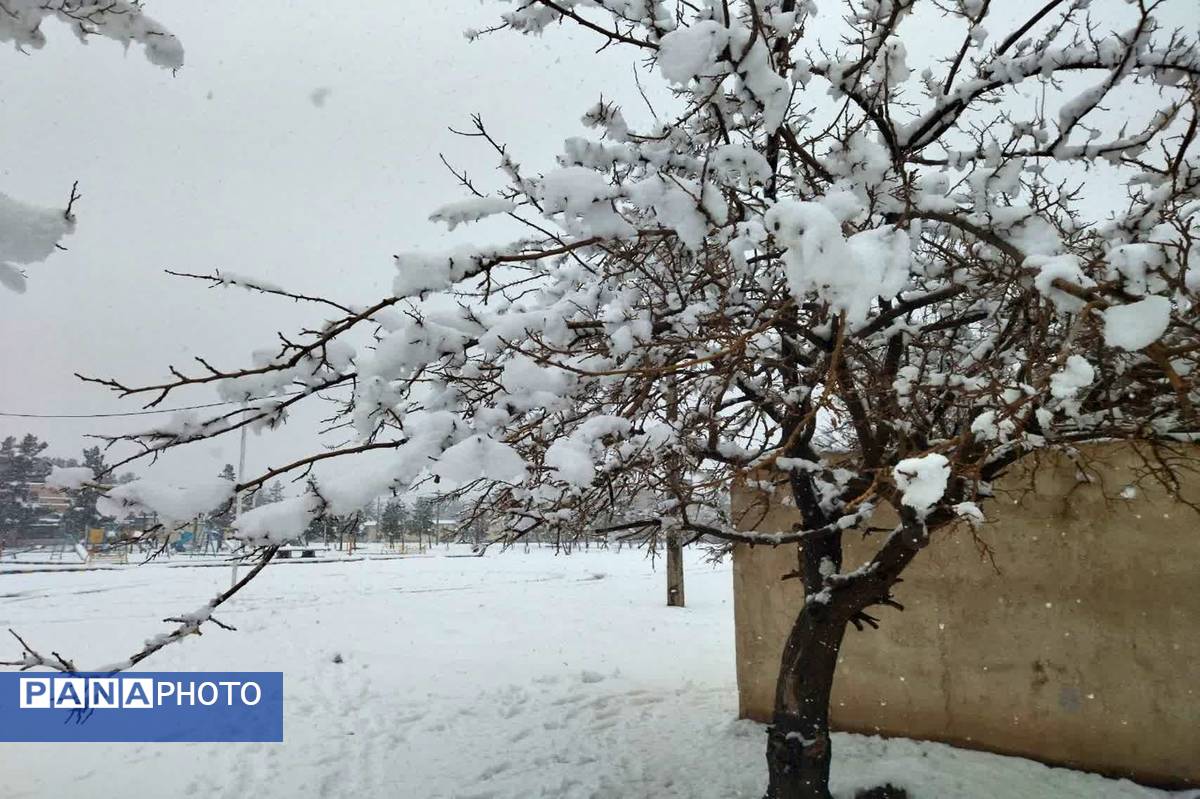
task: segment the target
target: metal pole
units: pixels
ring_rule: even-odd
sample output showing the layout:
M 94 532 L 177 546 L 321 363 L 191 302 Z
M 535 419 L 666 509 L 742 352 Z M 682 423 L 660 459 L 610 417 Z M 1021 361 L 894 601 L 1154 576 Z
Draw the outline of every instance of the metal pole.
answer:
M 243 425 L 240 431 L 239 457 L 236 482 L 239 486 L 243 482 L 245 469 L 247 434 L 247 427 Z M 235 524 L 241 515 L 243 510 L 244 491 L 237 491 L 234 501 Z M 231 581 L 231 587 L 237 584 L 239 561 L 235 559 L 232 566 Z M 244 422 L 248 408 L 248 402 L 243 402 L 242 408 Z

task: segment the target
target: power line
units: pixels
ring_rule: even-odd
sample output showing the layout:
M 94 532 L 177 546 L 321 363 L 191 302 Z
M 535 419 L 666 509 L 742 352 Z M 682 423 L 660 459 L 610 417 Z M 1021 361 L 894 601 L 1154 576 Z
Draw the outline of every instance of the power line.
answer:
M 172 408 L 143 410 L 137 411 L 105 413 L 75 414 L 42 414 L 7 412 L 0 411 L 0 417 L 17 418 L 48 419 L 73 419 L 131 417 L 156 414 L 171 413 L 182 411 L 215 407 L 243 403 L 239 400 L 217 402 Z M 294 396 L 302 392 L 291 392 L 275 396 Z M 253 398 L 247 402 L 254 402 L 272 398 Z
M 48 419 L 79 419 L 94 418 L 127 417 L 176 412 L 180 411 L 213 407 L 232 404 L 228 402 L 216 402 L 212 403 L 165 409 L 157 409 L 125 412 L 80 414 L 41 414 L 6 412 L 0 412 L 0 417 Z

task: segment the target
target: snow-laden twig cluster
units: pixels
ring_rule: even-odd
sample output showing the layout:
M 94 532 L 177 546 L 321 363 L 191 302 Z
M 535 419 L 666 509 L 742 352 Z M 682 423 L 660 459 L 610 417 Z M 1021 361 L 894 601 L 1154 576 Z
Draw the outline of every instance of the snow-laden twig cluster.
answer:
M 80 199 L 77 182 L 72 189 L 65 209 L 43 209 L 21 202 L 0 192 L 0 285 L 13 292 L 23 293 L 27 287 L 23 266 L 43 261 L 57 249 L 61 248 L 60 241 L 74 230 L 75 220 L 72 212 L 75 202 Z
M 162 619 L 177 625 L 169 631 L 147 639 L 141 648 L 123 660 L 87 668 L 80 668 L 71 660 L 53 651 L 48 657 L 35 649 L 13 630 L 9 629 L 10 634 L 22 647 L 21 659 L 14 661 L 0 661 L 0 666 L 16 667 L 23 671 L 35 668 L 42 668 L 71 673 L 79 671 L 102 673 L 114 673 L 129 670 L 164 647 L 193 635 L 201 635 L 203 625 L 210 622 L 226 630 L 236 630 L 233 626 L 220 621 L 213 616 L 213 611 L 233 597 L 255 578 L 268 564 L 277 552 L 277 547 L 268 547 L 259 552 L 256 564 L 229 588 L 219 593 L 202 606 L 194 611 Z
M 84 43 L 90 35 L 115 40 L 127 47 L 133 44 L 142 46 L 145 57 L 154 65 L 176 70 L 183 65 L 184 54 L 182 45 L 174 35 L 143 12 L 141 3 L 123 0 L 0 0 L 0 43 L 10 42 L 20 50 L 42 48 L 47 42 L 42 28 L 43 22 L 49 19 L 63 24 Z
M 184 53 L 180 41 L 162 26 L 144 14 L 140 3 L 125 0 L 0 0 L 0 44 L 10 43 L 23 52 L 42 48 L 47 41 L 41 25 L 48 19 L 64 23 L 84 44 L 91 35 L 118 41 L 127 48 L 135 43 L 141 46 L 147 59 L 155 65 L 173 70 L 182 67 Z M 61 246 L 60 242 L 75 226 L 74 205 L 80 198 L 75 183 L 64 209 L 39 208 L 14 199 L 0 191 L 0 286 L 20 294 L 26 290 L 25 266 L 43 261 Z

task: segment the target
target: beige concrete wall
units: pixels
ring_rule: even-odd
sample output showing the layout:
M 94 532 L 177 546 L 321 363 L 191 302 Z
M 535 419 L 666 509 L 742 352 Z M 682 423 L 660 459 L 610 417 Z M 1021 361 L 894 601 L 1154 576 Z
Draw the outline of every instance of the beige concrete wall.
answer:
M 896 593 L 906 611 L 878 608 L 881 630 L 848 630 L 835 685 L 832 712 L 837 729 L 944 741 L 1161 784 L 1200 785 L 1200 516 L 1157 491 L 1143 491 L 1134 502 L 1106 502 L 1100 487 L 1078 483 L 1076 466 L 1062 458 L 1036 473 L 1031 494 L 1029 474 L 1009 476 L 1001 486 L 1007 493 L 984 512 L 1002 522 L 984 525 L 977 534 L 993 550 L 994 568 L 968 530 L 941 533 L 910 567 Z M 798 579 L 780 580 L 797 566 L 796 547 L 738 547 L 733 554 L 740 710 L 744 717 L 769 721 L 783 640 L 804 598 Z M 758 488 L 735 491 L 734 509 L 743 514 L 745 528 L 785 532 L 795 520 L 794 510 L 773 503 L 764 516 L 758 509 L 766 505 Z M 1097 475 L 1111 492 L 1131 482 L 1136 460 L 1127 449 L 1108 448 L 1090 453 L 1103 461 Z M 847 535 L 847 569 L 868 558 L 874 542 Z M 1200 478 L 1192 479 L 1184 495 L 1200 498 Z

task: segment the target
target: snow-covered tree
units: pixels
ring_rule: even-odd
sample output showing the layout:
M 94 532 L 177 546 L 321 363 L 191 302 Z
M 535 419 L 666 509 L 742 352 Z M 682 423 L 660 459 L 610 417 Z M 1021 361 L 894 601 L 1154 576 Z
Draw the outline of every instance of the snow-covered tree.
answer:
M 351 514 L 378 496 L 432 481 L 472 502 L 494 541 L 603 535 L 660 541 L 665 535 L 796 548 L 807 595 L 785 647 L 768 747 L 770 798 L 828 797 L 828 695 L 846 626 L 876 626 L 875 607 L 898 606 L 897 580 L 939 530 L 1005 512 L 988 501 L 992 483 L 1021 460 L 1091 441 L 1127 440 L 1146 451 L 1147 474 L 1172 489 L 1174 471 L 1196 463 L 1198 324 L 1200 60 L 1193 37 L 1158 24 L 1156 15 L 1191 1 L 998 3 L 982 0 L 825 0 L 761 0 L 692 3 L 645 0 L 518 0 L 494 29 L 542 35 L 560 23 L 581 26 L 606 47 L 624 48 L 670 91 L 652 116 L 602 100 L 581 109 L 589 134 L 567 138 L 556 162 L 520 160 L 477 119 L 470 135 L 495 152 L 504 184 L 489 193 L 459 174 L 468 196 L 431 216 L 453 227 L 502 214 L 526 231 L 518 241 L 398 254 L 392 294 L 354 306 L 213 274 L 210 280 L 311 303 L 327 320 L 255 354 L 247 367 L 180 369 L 146 385 L 96 379 L 122 395 L 158 402 L 178 392 L 211 385 L 227 402 L 268 399 L 197 423 L 131 437 L 143 458 L 200 440 L 286 423 L 292 408 L 338 386 L 351 396 L 335 410 L 359 438 L 245 479 L 236 490 L 255 490 L 282 476 L 304 476 L 306 492 L 251 510 L 237 522 L 236 536 L 262 549 L 251 574 L 126 662 L 190 634 L 318 516 Z M 804 522 L 789 533 L 754 532 L 755 515 L 732 519 L 726 501 L 731 484 L 786 474 L 786 495 Z M 118 489 L 124 507 L 152 506 L 164 520 L 233 495 L 228 483 L 177 488 L 140 481 Z M 872 535 L 876 551 L 866 563 L 843 563 L 842 535 Z M 900 520 L 888 531 L 870 525 L 885 506 Z M 62 667 L 28 648 L 21 663 Z M 459 303 L 426 303 L 432 294 L 453 295 Z
M 3 0 L 0 4 L 0 44 L 11 43 L 22 52 L 39 49 L 47 43 L 41 25 L 47 18 L 63 23 L 84 43 L 92 35 L 112 39 L 128 47 L 135 43 L 142 46 L 146 57 L 152 64 L 175 70 L 183 65 L 183 49 L 177 38 L 143 13 L 140 3 L 123 0 Z M 50 209 L 33 206 L 15 199 L 0 191 L 0 286 L 22 294 L 26 287 L 25 266 L 43 261 L 61 246 L 60 241 L 75 228 L 74 205 L 80 197 L 74 185 L 64 208 Z

